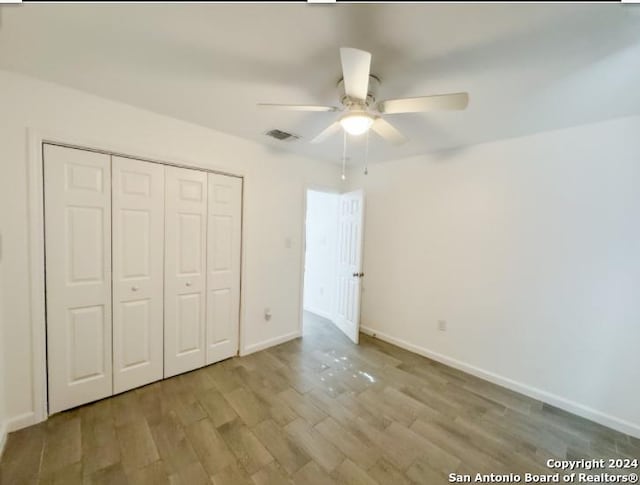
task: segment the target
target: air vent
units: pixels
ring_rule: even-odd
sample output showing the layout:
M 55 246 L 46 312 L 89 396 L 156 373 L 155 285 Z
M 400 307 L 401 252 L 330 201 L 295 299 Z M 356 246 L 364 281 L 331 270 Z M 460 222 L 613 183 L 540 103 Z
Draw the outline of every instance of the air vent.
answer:
M 276 129 L 272 129 L 264 134 L 268 136 L 280 141 L 294 141 L 300 138 L 300 136 Z

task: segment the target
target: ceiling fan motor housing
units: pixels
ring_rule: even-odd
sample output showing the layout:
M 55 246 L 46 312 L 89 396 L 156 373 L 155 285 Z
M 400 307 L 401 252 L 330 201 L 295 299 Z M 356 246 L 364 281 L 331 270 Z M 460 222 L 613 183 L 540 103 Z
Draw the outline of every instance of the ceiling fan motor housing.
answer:
M 377 76 L 369 74 L 369 82 L 366 101 L 364 107 L 373 107 L 376 99 L 381 81 Z M 354 107 L 362 107 L 363 103 L 362 100 L 355 100 L 346 95 L 343 78 L 341 78 L 338 83 L 340 103 L 347 108 Z

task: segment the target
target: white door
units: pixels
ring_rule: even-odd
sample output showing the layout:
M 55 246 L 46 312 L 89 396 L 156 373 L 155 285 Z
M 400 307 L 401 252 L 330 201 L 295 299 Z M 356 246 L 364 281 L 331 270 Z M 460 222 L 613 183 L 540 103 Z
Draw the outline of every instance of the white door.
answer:
M 209 173 L 208 178 L 208 211 L 207 264 L 207 365 L 236 355 L 238 350 L 239 332 L 240 263 L 241 243 L 241 223 L 242 179 L 235 177 Z
M 114 156 L 112 162 L 113 284 L 113 344 L 114 392 L 119 393 L 163 378 L 163 355 L 164 215 L 164 169 L 163 165 Z
M 353 342 L 358 343 L 359 337 L 360 315 L 361 279 L 364 276 L 362 272 L 362 250 L 364 207 L 364 194 L 362 190 L 341 194 L 339 202 L 338 225 L 338 246 L 337 251 L 338 261 L 336 307 L 334 322 Z
M 201 171 L 174 167 L 165 167 L 165 359 L 164 376 L 168 377 L 204 366 L 206 361 L 205 355 L 206 241 L 207 205 L 207 173 Z
M 111 190 L 110 155 L 50 145 L 43 145 L 44 163 L 46 290 L 47 340 L 48 364 L 48 401 L 50 414 L 112 395 L 111 253 Z

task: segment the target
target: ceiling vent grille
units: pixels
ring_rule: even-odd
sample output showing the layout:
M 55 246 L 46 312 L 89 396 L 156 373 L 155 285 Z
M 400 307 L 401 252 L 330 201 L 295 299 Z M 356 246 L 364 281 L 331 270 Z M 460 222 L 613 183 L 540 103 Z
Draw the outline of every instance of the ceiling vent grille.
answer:
M 294 141 L 300 138 L 300 136 L 280 130 L 276 129 L 272 129 L 264 134 L 279 141 Z

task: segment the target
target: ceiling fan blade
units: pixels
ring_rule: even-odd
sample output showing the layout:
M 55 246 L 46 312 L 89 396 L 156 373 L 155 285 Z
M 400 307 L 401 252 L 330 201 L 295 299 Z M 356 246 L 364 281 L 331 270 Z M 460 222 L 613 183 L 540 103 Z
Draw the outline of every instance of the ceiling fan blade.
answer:
M 378 103 L 378 111 L 387 114 L 410 113 L 443 110 L 462 110 L 467 107 L 469 98 L 468 93 L 457 93 L 419 97 L 387 100 Z
M 377 118 L 374 122 L 371 128 L 373 130 L 379 135 L 386 140 L 396 145 L 404 144 L 408 139 L 401 133 L 391 124 L 382 118 Z
M 282 104 L 258 103 L 257 106 L 261 108 L 276 109 L 282 110 L 297 111 L 320 112 L 329 112 L 336 111 L 339 109 L 333 106 L 311 105 L 304 105 Z
M 343 75 L 343 79 L 346 95 L 354 99 L 365 101 L 368 93 L 371 58 L 371 53 L 353 48 L 340 48 L 340 52 Z
M 330 136 L 336 133 L 341 127 L 340 122 L 336 121 L 333 123 L 310 141 L 310 143 L 319 143 L 323 141 Z

